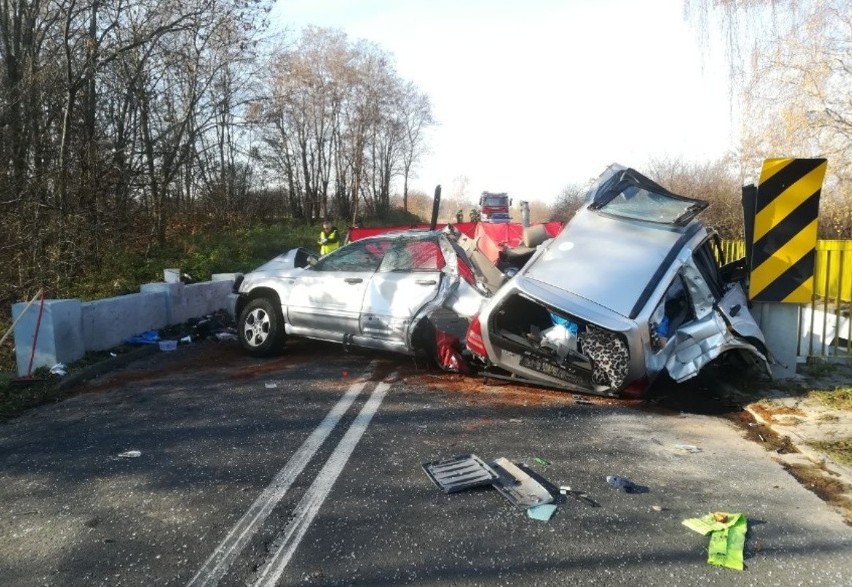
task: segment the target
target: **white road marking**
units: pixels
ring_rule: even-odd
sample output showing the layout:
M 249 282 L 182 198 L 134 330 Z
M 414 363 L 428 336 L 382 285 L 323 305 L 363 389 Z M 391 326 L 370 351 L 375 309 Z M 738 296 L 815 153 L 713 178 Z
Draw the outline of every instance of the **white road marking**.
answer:
M 217 585 L 232 563 L 274 508 L 281 500 L 310 460 L 366 385 L 374 367 L 374 362 L 360 381 L 353 384 L 332 408 L 323 420 L 278 473 L 223 540 L 187 585 L 189 587 Z
M 293 512 L 293 518 L 275 542 L 277 547 L 273 555 L 262 569 L 254 583 L 254 587 L 270 587 L 275 585 L 283 573 L 292 556 L 335 482 L 383 400 L 390 384 L 382 381 L 376 388 L 322 469 Z

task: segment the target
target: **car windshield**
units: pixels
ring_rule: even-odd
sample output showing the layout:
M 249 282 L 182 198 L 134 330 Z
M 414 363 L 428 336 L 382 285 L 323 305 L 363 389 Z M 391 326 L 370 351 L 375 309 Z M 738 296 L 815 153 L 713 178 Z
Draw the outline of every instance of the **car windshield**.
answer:
M 683 219 L 692 217 L 702 208 L 700 202 L 672 197 L 672 195 L 656 193 L 634 185 L 629 185 L 624 188 L 601 208 L 605 213 L 621 217 L 663 223 L 680 223 Z
M 586 197 L 590 209 L 601 211 L 608 215 L 665 224 L 685 225 L 709 205 L 707 201 L 684 197 L 673 193 L 636 171 L 617 164 L 611 164 L 591 187 Z
M 482 205 L 487 206 L 501 206 L 505 205 L 505 198 L 501 197 L 484 197 Z

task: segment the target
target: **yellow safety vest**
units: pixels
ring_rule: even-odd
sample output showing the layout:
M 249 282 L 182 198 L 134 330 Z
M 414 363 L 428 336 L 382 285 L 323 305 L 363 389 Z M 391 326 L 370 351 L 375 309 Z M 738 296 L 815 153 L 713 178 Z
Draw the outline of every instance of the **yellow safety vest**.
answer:
M 320 255 L 325 255 L 339 248 L 339 244 L 338 231 L 333 226 L 329 233 L 326 233 L 323 229 L 321 231 L 318 243 L 320 246 Z

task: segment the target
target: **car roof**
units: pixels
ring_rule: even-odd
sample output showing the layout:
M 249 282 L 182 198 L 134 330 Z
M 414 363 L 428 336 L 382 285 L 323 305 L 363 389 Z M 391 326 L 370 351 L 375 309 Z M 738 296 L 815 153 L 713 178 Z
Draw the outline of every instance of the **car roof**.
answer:
M 667 268 L 685 243 L 704 227 L 696 220 L 683 227 L 653 224 L 615 218 L 583 208 L 548 246 L 545 251 L 523 270 L 527 277 L 553 286 L 592 301 L 624 316 L 633 318 L 640 309 L 635 306 L 647 296 L 646 290 L 653 281 L 661 278 L 660 270 Z

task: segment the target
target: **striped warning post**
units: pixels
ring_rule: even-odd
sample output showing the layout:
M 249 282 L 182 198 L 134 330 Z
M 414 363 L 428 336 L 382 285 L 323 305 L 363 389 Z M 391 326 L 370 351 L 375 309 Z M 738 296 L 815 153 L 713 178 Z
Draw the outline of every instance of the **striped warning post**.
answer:
M 811 301 L 813 293 L 814 268 L 820 193 L 827 166 L 827 159 L 802 159 L 780 158 L 766 160 L 762 168 L 755 208 L 754 235 L 749 296 L 752 300 L 764 302 L 807 303 Z

